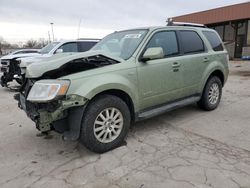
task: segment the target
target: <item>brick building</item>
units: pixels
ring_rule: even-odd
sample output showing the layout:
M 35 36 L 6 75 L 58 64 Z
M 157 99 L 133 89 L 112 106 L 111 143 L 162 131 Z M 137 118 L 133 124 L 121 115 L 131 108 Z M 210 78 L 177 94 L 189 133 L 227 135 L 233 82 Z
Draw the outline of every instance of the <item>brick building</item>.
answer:
M 200 12 L 193 13 L 181 16 L 173 17 L 173 21 L 178 22 L 188 22 L 204 24 L 208 27 L 216 30 L 219 34 L 226 45 L 229 52 L 231 58 L 240 58 L 243 56 L 250 56 L 250 1 L 245 3 L 237 4 L 218 8 Z

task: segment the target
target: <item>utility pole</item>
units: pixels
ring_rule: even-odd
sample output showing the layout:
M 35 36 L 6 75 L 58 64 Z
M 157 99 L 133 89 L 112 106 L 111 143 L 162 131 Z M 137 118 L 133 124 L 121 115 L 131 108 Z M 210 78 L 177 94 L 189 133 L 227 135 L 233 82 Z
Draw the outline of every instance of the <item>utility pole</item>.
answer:
M 53 27 L 54 23 L 52 22 L 53 23 L 49 23 L 51 24 L 52 34 L 52 39 L 54 42 L 54 32 Z
M 80 28 L 82 19 L 80 17 L 79 25 L 78 26 L 78 30 L 77 39 L 79 39 L 80 32 Z
M 48 32 L 49 44 L 51 41 L 50 34 L 49 30 Z

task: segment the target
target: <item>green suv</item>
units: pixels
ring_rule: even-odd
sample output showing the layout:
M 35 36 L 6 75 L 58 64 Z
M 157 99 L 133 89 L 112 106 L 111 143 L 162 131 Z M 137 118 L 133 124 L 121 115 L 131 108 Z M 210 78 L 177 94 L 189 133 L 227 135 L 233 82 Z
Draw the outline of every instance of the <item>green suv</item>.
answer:
M 35 123 L 38 130 L 45 132 L 53 130 L 62 134 L 65 140 L 79 140 L 90 150 L 100 153 L 108 151 L 117 147 L 123 143 L 132 122 L 140 121 L 189 104 L 196 103 L 203 109 L 208 111 L 216 109 L 222 96 L 222 88 L 228 78 L 228 54 L 219 36 L 214 30 L 203 27 L 187 26 L 166 26 L 135 29 L 115 32 L 107 36 L 103 39 L 88 52 L 64 56 L 59 54 L 56 58 L 49 58 L 43 61 L 29 65 L 26 71 L 26 79 L 19 93 L 15 97 L 19 102 L 18 104 Z

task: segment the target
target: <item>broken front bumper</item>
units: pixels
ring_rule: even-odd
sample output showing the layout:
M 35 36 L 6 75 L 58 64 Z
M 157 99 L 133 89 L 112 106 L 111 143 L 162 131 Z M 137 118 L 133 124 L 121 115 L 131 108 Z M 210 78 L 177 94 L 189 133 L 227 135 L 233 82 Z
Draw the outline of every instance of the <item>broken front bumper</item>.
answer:
M 53 101 L 46 103 L 32 103 L 26 100 L 26 97 L 21 93 L 14 96 L 18 101 L 18 105 L 20 109 L 24 110 L 29 118 L 36 123 L 36 128 L 42 132 L 51 131 L 49 130 L 54 130 L 60 133 L 63 133 L 65 139 L 70 140 L 76 140 L 79 138 L 81 123 L 82 118 L 87 101 L 87 99 L 83 97 L 76 95 L 70 95 L 63 99 Z
M 3 87 L 7 87 L 8 82 L 12 82 L 13 80 L 17 80 L 17 79 L 21 80 L 21 71 L 18 65 L 19 65 L 19 62 L 16 60 L 1 60 L 1 72 L 4 74 L 1 77 L 1 86 Z

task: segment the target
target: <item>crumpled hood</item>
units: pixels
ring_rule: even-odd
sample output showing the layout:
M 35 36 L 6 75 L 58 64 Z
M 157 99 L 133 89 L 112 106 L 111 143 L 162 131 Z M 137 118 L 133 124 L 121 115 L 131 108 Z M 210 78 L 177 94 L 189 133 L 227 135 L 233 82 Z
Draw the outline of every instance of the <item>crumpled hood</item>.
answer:
M 27 67 L 29 64 L 43 60 L 45 58 L 51 57 L 46 54 L 39 54 L 38 56 L 32 57 L 27 57 L 17 59 L 22 62 L 20 64 L 19 66 L 22 67 Z
M 10 55 L 12 54 L 3 56 L 0 58 L 2 60 L 7 60 L 19 58 L 26 57 L 37 56 L 41 55 L 37 53 L 23 53 L 25 54 L 20 54 Z
M 49 71 L 55 70 L 59 68 L 65 64 L 76 59 L 86 58 L 89 57 L 101 55 L 107 57 L 116 61 L 120 62 L 124 61 L 123 59 L 116 57 L 115 57 L 108 53 L 101 51 L 86 51 L 88 52 L 77 53 L 69 55 L 61 54 L 55 55 L 49 58 L 46 58 L 46 60 L 43 60 L 39 62 L 28 65 L 26 71 L 26 77 L 29 78 L 36 78 L 40 77 L 45 73 Z
M 39 56 L 31 57 L 19 58 L 18 60 L 22 61 L 21 62 L 19 66 L 22 68 L 26 68 L 29 65 L 33 63 L 36 63 L 41 61 L 45 61 L 46 58 L 46 61 L 49 60 L 59 57 L 61 57 L 74 54 L 76 53 L 59 53 L 61 54 L 56 54 L 52 56 L 53 55 L 47 54 L 40 54 Z

